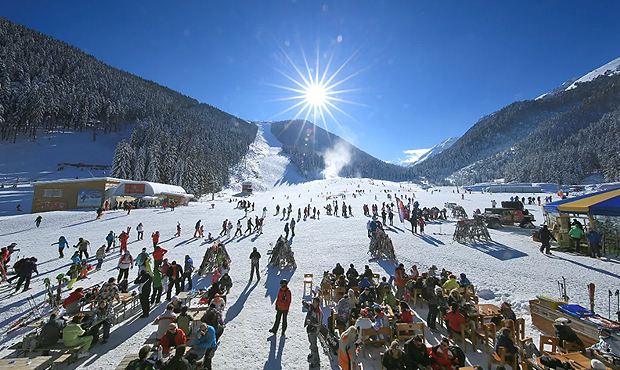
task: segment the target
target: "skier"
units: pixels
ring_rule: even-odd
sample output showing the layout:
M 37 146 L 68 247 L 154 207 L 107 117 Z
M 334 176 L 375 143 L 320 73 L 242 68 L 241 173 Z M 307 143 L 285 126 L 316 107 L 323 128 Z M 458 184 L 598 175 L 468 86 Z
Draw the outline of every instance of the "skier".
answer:
M 167 300 L 170 301 L 171 299 L 172 288 L 175 287 L 176 292 L 177 296 L 181 291 L 181 280 L 183 275 L 183 271 L 181 267 L 174 260 L 167 270 L 167 274 L 169 281 L 167 291 Z
M 150 311 L 150 302 L 149 300 L 151 292 L 152 279 L 150 274 L 146 270 L 142 270 L 134 282 L 136 284 L 140 284 L 139 291 L 139 298 L 141 306 L 143 312 L 140 318 L 148 318 Z
M 102 246 L 98 248 L 96 252 L 97 264 L 95 270 L 100 270 L 104 261 L 105 255 L 105 250 L 106 246 L 104 243 Z
M 285 222 L 284 229 L 285 235 L 285 239 L 288 239 L 289 231 L 289 223 L 287 222 Z
M 254 226 L 251 218 L 248 218 L 247 223 L 247 227 L 244 233 L 244 236 L 247 233 L 251 234 L 253 230 L 253 226 Z
M 119 273 L 117 279 L 117 280 L 120 284 L 121 280 L 128 279 L 128 273 L 130 268 L 133 268 L 133 264 L 134 260 L 129 251 L 125 251 L 123 255 L 120 258 L 118 263 Z
M 259 261 L 261 257 L 260 253 L 258 252 L 256 247 L 253 247 L 253 251 L 251 253 L 249 257 L 251 261 L 251 265 L 250 282 L 252 281 L 254 272 L 256 272 L 256 275 L 257 281 L 260 280 L 259 269 Z
M 87 260 L 89 257 L 88 248 L 89 250 L 90 243 L 89 241 L 84 239 L 80 237 L 78 242 L 76 246 L 79 252 L 79 253 L 81 260 L 85 254 Z
M 150 259 L 149 255 L 146 251 L 146 248 L 143 248 L 142 250 L 135 259 L 135 264 L 138 268 L 138 275 L 139 277 L 141 271 L 146 271 L 147 269 L 147 264 Z
M 227 238 L 230 239 L 230 237 L 232 230 L 233 227 L 232 222 L 229 221 L 227 226 L 226 235 Z
M 112 231 L 110 231 L 106 237 L 107 246 L 106 251 L 107 252 L 109 252 L 114 242 L 115 238 L 114 232 Z
M 262 213 L 262 218 L 265 218 L 268 210 L 267 209 L 266 205 L 264 208 L 263 206 Z
M 157 270 L 162 263 L 164 258 L 164 256 L 167 252 L 167 250 L 159 246 L 155 246 L 155 250 L 153 252 L 154 264 L 154 268 Z
M 96 220 L 102 219 L 101 218 L 103 214 L 103 210 L 100 206 L 96 211 Z
M 590 247 L 590 253 L 592 258 L 594 258 L 601 257 L 600 246 L 601 236 L 594 228 L 590 228 L 586 235 L 587 240 Z
M 318 351 L 318 337 L 322 324 L 322 316 L 319 297 L 314 297 L 306 315 L 304 322 L 308 336 L 310 347 L 310 353 L 308 356 L 308 362 L 310 363 L 310 367 L 314 367 L 318 368 L 320 365 L 320 359 Z
M 175 235 L 173 236 L 176 237 L 180 237 L 181 235 L 181 231 L 182 231 L 180 222 L 177 222 L 176 231 Z
M 160 235 L 159 231 L 154 231 L 151 236 L 153 245 L 153 248 L 157 247 L 158 243 L 159 243 Z
M 291 237 L 294 237 L 295 235 L 295 226 L 296 224 L 295 219 L 291 219 L 290 225 Z
M 282 319 L 282 330 L 281 335 L 284 336 L 286 331 L 287 325 L 287 317 L 291 301 L 291 292 L 288 286 L 288 282 L 286 279 L 280 280 L 280 287 L 275 304 L 276 304 L 276 318 L 273 327 L 268 331 L 274 334 L 276 334 L 278 328 Z
M 150 299 L 151 305 L 155 303 L 161 303 L 161 298 L 163 290 L 162 273 L 159 268 L 155 268 L 153 273 L 152 282 L 152 295 Z
M 42 221 L 42 215 L 41 217 L 40 215 L 36 217 L 35 222 L 36 227 L 39 228 L 40 225 Z
M 280 210 L 280 208 L 279 204 L 277 205 L 276 206 L 276 212 L 274 216 L 279 214 Z
M 238 219 L 235 235 L 234 233 L 234 237 L 237 237 L 237 235 L 241 236 L 243 234 L 242 229 L 241 221 L 239 220 Z
M 200 221 L 199 219 L 195 225 L 195 231 L 193 237 L 194 238 L 198 238 L 200 234 L 201 219 Z
M 64 256 L 63 250 L 69 246 L 69 244 L 65 237 L 64 236 L 60 236 L 58 242 L 51 244 L 54 245 L 58 245 L 59 258 L 63 258 Z
M 189 281 L 188 282 L 187 290 L 191 291 L 193 289 L 192 278 L 192 274 L 194 270 L 193 260 L 192 259 L 189 255 L 185 255 L 183 273 L 181 283 L 181 290 L 185 290 L 185 280 Z
M 136 229 L 137 233 L 137 240 L 143 240 L 144 232 L 143 224 L 141 222 L 137 225 Z
M 223 220 L 222 229 L 219 235 L 220 236 L 222 236 L 226 234 L 227 229 L 228 219 Z
M 120 242 L 120 254 L 122 254 L 125 252 L 127 252 L 127 245 L 129 237 L 128 233 L 127 233 L 124 231 L 122 231 L 118 237 L 118 238 Z
M 547 225 L 543 225 L 539 231 L 539 238 L 541 243 L 540 252 L 543 253 L 543 252 L 549 255 L 551 255 L 550 248 L 550 240 L 552 239 L 555 241 L 557 241 L 553 235 L 548 229 Z
M 34 256 L 29 258 L 24 258 L 20 260 L 15 263 L 14 268 L 16 275 L 19 279 L 16 286 L 15 291 L 16 293 L 20 288 L 24 282 L 24 288 L 22 292 L 29 290 L 30 281 L 33 273 L 39 274 L 36 264 L 37 260 Z

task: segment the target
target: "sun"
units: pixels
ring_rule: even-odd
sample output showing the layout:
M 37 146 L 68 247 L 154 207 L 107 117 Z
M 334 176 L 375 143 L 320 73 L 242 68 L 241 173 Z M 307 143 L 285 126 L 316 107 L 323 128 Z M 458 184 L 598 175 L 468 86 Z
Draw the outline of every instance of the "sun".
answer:
M 291 74 L 278 70 L 292 85 L 287 86 L 274 84 L 270 85 L 294 94 L 275 100 L 282 101 L 292 101 L 292 105 L 275 115 L 276 117 L 292 111 L 297 111 L 291 121 L 303 117 L 304 121 L 311 118 L 315 124 L 322 123 L 325 129 L 328 130 L 328 120 L 341 127 L 334 113 L 337 112 L 352 119 L 354 118 L 338 106 L 344 104 L 358 104 L 344 98 L 345 94 L 356 91 L 358 89 L 344 89 L 340 87 L 362 71 L 359 70 L 342 77 L 344 70 L 355 54 L 351 55 L 344 63 L 337 68 L 332 68 L 333 55 L 330 56 L 323 67 L 320 63 L 320 54 L 318 48 L 314 65 L 311 67 L 302 49 L 304 72 L 292 59 L 282 48 L 281 50 L 283 54 L 295 73 Z
M 317 108 L 322 108 L 325 106 L 327 99 L 327 91 L 323 85 L 317 84 L 313 84 L 306 87 L 304 95 L 305 100 L 308 104 L 314 108 L 319 107 Z

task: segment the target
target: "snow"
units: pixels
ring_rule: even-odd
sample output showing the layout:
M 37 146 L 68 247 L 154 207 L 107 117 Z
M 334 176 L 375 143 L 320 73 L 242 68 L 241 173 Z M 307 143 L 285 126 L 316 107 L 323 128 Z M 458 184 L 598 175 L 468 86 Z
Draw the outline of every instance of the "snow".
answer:
M 458 137 L 451 137 L 447 139 L 429 149 L 412 149 L 403 151 L 403 153 L 407 155 L 406 159 L 399 161 L 400 165 L 411 166 L 421 163 L 427 159 L 439 154 L 453 145 L 458 139 Z
M 254 191 L 262 191 L 267 190 L 279 185 L 294 184 L 300 183 L 306 180 L 304 176 L 300 174 L 297 168 L 282 151 L 281 144 L 278 140 L 271 132 L 271 122 L 254 122 L 258 127 L 258 131 L 254 142 L 251 144 L 248 152 L 239 164 L 232 169 L 229 188 L 240 191 L 242 182 L 247 181 L 252 182 Z
M 566 91 L 571 90 L 577 87 L 579 83 L 589 82 L 602 75 L 611 76 L 620 73 L 620 57 L 619 57 L 600 67 L 595 69 L 578 79 L 565 89 Z
M 446 202 L 461 203 L 469 214 L 490 205 L 491 200 L 504 201 L 510 194 L 466 194 L 464 200 L 452 188 L 442 187 L 433 192 L 423 190 L 416 185 L 364 179 L 330 179 L 294 184 L 281 182 L 267 191 L 255 193 L 248 199 L 256 204 L 249 216 L 260 215 L 265 205 L 268 209 L 263 235 L 253 235 L 228 241 L 227 248 L 232 259 L 231 274 L 234 284 L 229 296 L 226 316 L 227 326 L 214 359 L 215 369 L 298 369 L 307 368 L 305 357 L 308 351 L 301 304 L 304 273 L 313 273 L 317 285 L 323 271 L 332 269 L 337 261 L 346 266 L 351 262 L 360 270 L 365 263 L 382 275 L 393 274 L 394 266 L 384 261 L 369 262 L 367 253 L 366 218 L 362 216 L 362 204 L 388 202 L 384 190 L 415 196 L 422 206 L 442 206 Z M 488 302 L 510 301 L 517 314 L 526 316 L 528 335 L 538 336 L 528 315 L 528 301 L 538 294 L 557 295 L 557 280 L 566 277 L 568 293 L 573 303 L 588 306 L 587 284 L 593 282 L 597 284 L 596 301 L 600 312 L 607 301 L 607 288 L 616 287 L 620 276 L 620 266 L 615 262 L 556 252 L 550 257 L 541 254 L 531 238 L 531 230 L 508 227 L 489 231 L 494 241 L 485 243 L 459 244 L 451 240 L 455 224 L 453 220 L 442 223 L 428 223 L 425 235 L 413 235 L 408 230 L 409 225 L 398 222 L 388 232 L 393 241 L 398 259 L 408 268 L 415 263 L 424 271 L 434 264 L 457 273 L 465 272 Z M 38 256 L 40 275 L 34 277 L 31 292 L 12 295 L 0 289 L 0 328 L 5 328 L 29 310 L 27 299 L 30 294 L 38 301 L 44 299 L 43 279 L 68 270 L 68 256 L 62 260 L 57 259 L 57 247 L 49 246 L 63 234 L 73 246 L 79 236 L 90 240 L 92 253 L 102 243 L 109 230 L 119 231 L 132 225 L 129 249 L 135 257 L 144 246 L 150 250 L 149 233 L 159 229 L 163 247 L 169 250 L 168 259 L 180 261 L 188 253 L 198 265 L 209 243 L 191 237 L 194 222 L 201 218 L 207 232 L 217 235 L 225 217 L 234 222 L 245 215 L 229 201 L 231 190 L 217 195 L 215 201 L 193 203 L 173 211 L 157 209 L 135 209 L 128 215 L 121 211 L 107 212 L 101 220 L 95 220 L 94 212 L 75 211 L 42 213 L 43 221 L 40 228 L 34 228 L 34 214 L 0 217 L 0 245 L 18 242 L 19 256 Z M 266 268 L 267 251 L 281 233 L 284 221 L 274 214 L 275 205 L 292 203 L 294 210 L 310 203 L 320 209 L 327 203 L 326 196 L 330 194 L 346 194 L 345 201 L 352 206 L 354 217 L 346 218 L 321 215 L 320 220 L 299 221 L 292 244 L 298 269 L 279 271 Z M 149 323 L 164 309 L 163 305 L 155 308 L 149 320 L 132 317 L 114 328 L 109 343 L 95 345 L 91 350 L 92 357 L 79 361 L 77 368 L 100 369 L 114 368 L 126 354 L 135 353 L 155 328 Z M 289 278 L 293 297 L 286 338 L 269 336 L 267 331 L 274 321 L 274 303 L 280 278 Z M 285 162 L 265 142 L 253 152 L 262 156 L 256 168 L 274 170 L 256 181 L 268 185 L 277 179 L 288 179 Z M 90 286 L 116 275 L 117 251 L 106 258 L 102 270 L 91 274 L 88 280 L 80 282 L 75 286 Z M 254 246 L 262 255 L 260 283 L 247 283 L 250 270 L 249 255 Z M 467 354 L 469 363 L 486 365 L 487 355 L 479 352 L 474 353 L 468 345 Z M 369 351 L 363 361 L 365 369 L 380 369 L 375 352 Z M 143 222 L 146 236 L 144 241 L 136 241 L 135 226 Z M 542 220 L 541 206 L 526 206 L 535 216 L 538 223 Z M 206 287 L 210 278 L 194 278 L 196 288 Z M 331 368 L 328 356 L 321 352 L 321 368 Z M 183 236 L 173 238 L 177 221 L 183 225 Z M 429 343 L 436 344 L 440 335 L 427 332 Z M 426 310 L 419 305 L 413 309 L 424 319 Z M 358 189 L 366 190 L 364 195 L 355 199 L 351 195 Z M 280 161 L 278 166 L 266 164 L 267 159 Z M 5 348 L 0 353 L 3 358 L 10 352 Z M 11 343 L 20 339 L 9 337 Z M 135 268 L 129 274 L 135 278 Z

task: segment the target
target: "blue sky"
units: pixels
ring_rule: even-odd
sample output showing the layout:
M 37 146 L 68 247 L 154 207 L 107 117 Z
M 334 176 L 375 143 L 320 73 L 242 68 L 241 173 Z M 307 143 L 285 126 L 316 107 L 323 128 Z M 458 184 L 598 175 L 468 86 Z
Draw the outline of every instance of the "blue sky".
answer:
M 294 70 L 283 56 L 285 51 L 297 65 L 303 67 L 302 51 L 313 61 L 319 48 L 321 66 L 331 57 L 333 67 L 352 57 L 338 77 L 354 76 L 338 87 L 351 91 L 341 96 L 357 104 L 338 103 L 346 115 L 335 111 L 336 122 L 328 116 L 327 128 L 351 140 L 369 153 L 387 161 L 404 157 L 402 150 L 429 147 L 451 136 L 461 135 L 480 118 L 516 100 L 531 99 L 620 56 L 619 33 L 620 2 L 614 1 L 457 1 L 247 1 L 61 1 L 4 0 L 0 9 L 1 16 L 72 44 L 111 65 L 132 72 L 249 120 L 279 120 L 291 118 L 295 111 L 276 115 L 291 105 L 291 101 L 274 101 L 292 94 L 273 85 L 293 86 L 280 72 L 294 75 Z

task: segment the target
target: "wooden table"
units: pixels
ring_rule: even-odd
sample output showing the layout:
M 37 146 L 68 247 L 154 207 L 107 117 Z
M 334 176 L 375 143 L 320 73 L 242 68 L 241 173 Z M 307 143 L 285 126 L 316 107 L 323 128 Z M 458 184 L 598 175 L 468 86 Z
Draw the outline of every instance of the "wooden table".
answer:
M 482 318 L 490 318 L 501 315 L 501 310 L 497 305 L 491 304 L 476 304 L 475 306 L 478 316 Z
M 560 353 L 553 353 L 544 351 L 544 354 L 557 359 L 563 362 L 570 362 L 574 368 L 579 369 L 591 369 L 591 359 L 587 357 L 580 352 Z M 540 356 L 536 360 L 536 365 L 542 368 L 546 367 L 540 363 Z M 608 370 L 612 370 L 611 368 L 607 367 Z
M 0 369 L 9 369 L 13 370 L 28 369 L 46 369 L 51 366 L 53 361 L 51 356 L 38 356 L 31 358 L 10 358 L 0 359 Z

